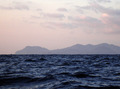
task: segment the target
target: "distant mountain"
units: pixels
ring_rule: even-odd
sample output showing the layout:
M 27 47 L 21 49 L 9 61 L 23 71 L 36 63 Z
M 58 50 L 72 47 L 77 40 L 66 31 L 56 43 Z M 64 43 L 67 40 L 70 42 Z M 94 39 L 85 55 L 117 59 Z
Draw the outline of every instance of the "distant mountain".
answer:
M 48 49 L 37 46 L 28 46 L 21 50 L 16 52 L 16 54 L 120 54 L 120 47 L 119 46 L 111 45 L 113 44 L 101 43 L 103 44 L 93 45 L 90 44 L 86 45 L 77 44 L 70 47 L 64 48 L 63 49 L 49 50 Z
M 16 52 L 16 54 L 49 54 L 49 50 L 48 49 L 37 46 L 28 46 L 23 49 Z

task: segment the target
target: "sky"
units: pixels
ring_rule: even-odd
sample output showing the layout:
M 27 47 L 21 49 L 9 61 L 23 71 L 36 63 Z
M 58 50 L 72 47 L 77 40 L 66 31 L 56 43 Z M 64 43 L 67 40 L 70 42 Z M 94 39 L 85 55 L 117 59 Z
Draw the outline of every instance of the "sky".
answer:
M 84 45 L 89 44 L 93 44 L 108 43 L 120 46 L 120 0 L 0 0 L 0 54 L 13 54 L 17 51 L 24 48 L 26 46 L 39 46 L 50 49 L 56 49 L 63 48 L 77 44 L 82 44 Z

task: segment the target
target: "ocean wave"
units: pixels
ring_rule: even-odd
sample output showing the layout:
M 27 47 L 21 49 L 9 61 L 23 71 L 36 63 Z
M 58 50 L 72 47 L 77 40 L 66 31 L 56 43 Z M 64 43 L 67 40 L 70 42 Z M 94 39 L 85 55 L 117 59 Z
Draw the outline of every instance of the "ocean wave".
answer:
M 118 55 L 0 55 L 0 89 L 9 89 L 13 88 L 18 89 L 30 89 L 28 88 L 35 89 L 120 89 L 120 76 L 119 78 L 120 72 L 120 56 Z

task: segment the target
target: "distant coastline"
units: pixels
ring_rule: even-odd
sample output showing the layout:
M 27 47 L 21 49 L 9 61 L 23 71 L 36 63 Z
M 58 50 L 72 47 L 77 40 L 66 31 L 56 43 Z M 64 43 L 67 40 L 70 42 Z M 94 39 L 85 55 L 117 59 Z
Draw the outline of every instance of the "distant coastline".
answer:
M 68 47 L 61 49 L 49 50 L 49 49 L 38 46 L 27 46 L 21 50 L 15 52 L 17 53 L 14 54 L 120 54 L 120 47 L 112 44 L 102 43 L 103 44 L 94 45 L 90 44 L 86 45 L 78 44 Z

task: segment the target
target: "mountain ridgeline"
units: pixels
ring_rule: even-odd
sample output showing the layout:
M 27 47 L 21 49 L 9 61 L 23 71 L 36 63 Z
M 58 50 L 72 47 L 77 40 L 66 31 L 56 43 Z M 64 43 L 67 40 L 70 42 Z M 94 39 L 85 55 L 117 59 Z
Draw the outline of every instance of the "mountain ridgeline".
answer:
M 63 49 L 49 50 L 48 49 L 37 46 L 28 46 L 23 49 L 16 52 L 16 54 L 120 54 L 120 47 L 119 46 L 111 45 L 113 44 L 101 43 L 103 44 L 93 45 L 90 44 L 86 45 L 77 44 L 70 47 L 64 48 Z

